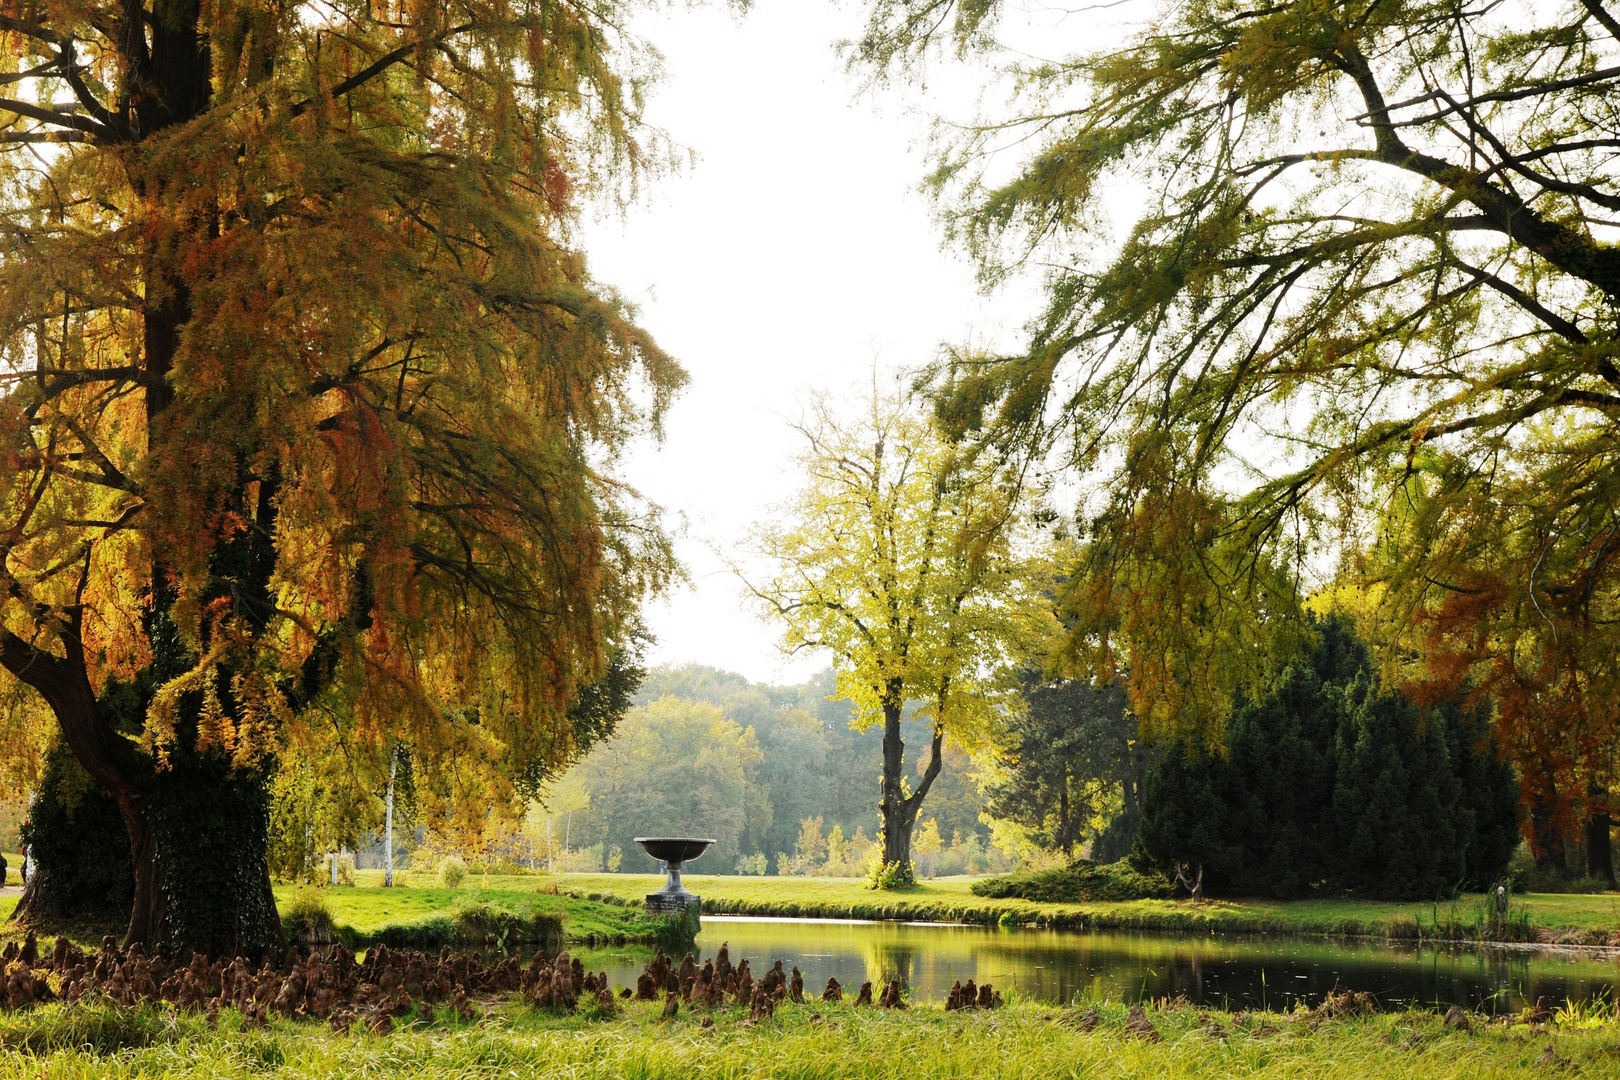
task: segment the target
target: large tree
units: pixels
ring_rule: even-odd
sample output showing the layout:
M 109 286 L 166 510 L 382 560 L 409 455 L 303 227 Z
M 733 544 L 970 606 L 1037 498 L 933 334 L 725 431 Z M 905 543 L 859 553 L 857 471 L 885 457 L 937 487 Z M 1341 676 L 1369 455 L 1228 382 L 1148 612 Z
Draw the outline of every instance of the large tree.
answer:
M 1044 632 L 1038 583 L 1020 549 L 1018 505 L 1022 484 L 986 472 L 952 450 L 906 394 L 874 394 L 847 418 L 825 397 L 811 401 L 809 418 L 801 424 L 803 486 L 754 537 L 760 551 L 773 565 L 771 576 L 748 584 L 762 611 L 781 623 L 786 650 L 826 650 L 834 656 L 838 694 L 852 702 L 857 727 L 883 726 L 879 808 L 883 843 L 882 860 L 891 882 L 911 881 L 911 834 L 923 801 L 940 773 L 946 735 L 970 745 L 996 722 L 995 694 L 1010 687 L 1011 655 Z M 911 704 L 932 723 L 928 761 L 914 790 L 907 782 L 901 722 Z
M 1092 854 L 1103 862 L 1127 853 L 1140 821 L 1142 791 L 1149 763 L 1121 683 L 1114 682 L 1098 687 L 1085 680 L 1044 680 L 1039 671 L 1026 670 L 1023 679 L 1024 708 L 1009 712 L 1005 742 L 985 791 L 987 814 L 1025 827 L 1042 846 L 1069 855 L 1088 832 L 1098 832 L 1098 843 L 1108 850 Z M 1099 826 L 1105 814 L 1113 815 L 1105 831 L 1119 838 L 1104 846 Z
M 128 942 L 244 953 L 280 939 L 265 863 L 266 776 L 279 753 L 345 753 L 379 763 L 396 737 L 409 741 L 425 781 L 442 765 L 530 781 L 574 752 L 571 710 L 631 640 L 635 603 L 669 571 L 667 543 L 647 511 L 611 472 L 622 446 L 653 423 L 683 374 L 588 274 L 570 230 L 581 198 L 633 182 L 653 162 L 638 115 L 647 56 L 620 31 L 620 4 L 519 1 L 232 3 L 94 1 L 0 14 L 9 97 L 0 100 L 0 665 L 50 707 L 62 743 L 121 809 L 135 866 Z
M 1577 802 L 1603 813 L 1620 712 L 1614 609 L 1620 578 L 1620 370 L 1615 363 L 1620 256 L 1616 240 L 1620 8 L 1605 0 L 1470 4 L 1460 0 L 1194 0 L 1174 5 L 1112 49 L 1099 49 L 1081 14 L 1046 36 L 1040 62 L 1012 58 L 1020 94 L 1013 108 L 943 132 L 936 181 L 954 231 L 979 255 L 988 281 L 1037 262 L 1046 268 L 1046 304 L 1016 355 L 966 357 L 942 375 L 941 414 L 957 433 L 979 431 L 1006 449 L 1061 451 L 1098 481 L 1083 514 L 1094 527 L 1079 636 L 1084 650 L 1130 652 L 1134 691 L 1152 696 L 1156 672 L 1185 673 L 1189 664 L 1160 662 L 1211 643 L 1143 603 L 1146 587 L 1172 580 L 1240 607 L 1275 581 L 1266 564 L 1309 576 L 1335 567 L 1375 584 L 1384 641 L 1420 648 L 1439 664 L 1413 676 L 1489 691 L 1541 819 L 1572 827 Z M 941 47 L 997 54 L 1002 2 L 876 0 L 856 56 L 888 73 Z M 1164 710 L 1180 726 L 1219 727 L 1218 707 Z M 1207 506 L 1200 528 L 1163 522 L 1163 507 Z M 1161 567 L 1121 578 L 1119 565 Z

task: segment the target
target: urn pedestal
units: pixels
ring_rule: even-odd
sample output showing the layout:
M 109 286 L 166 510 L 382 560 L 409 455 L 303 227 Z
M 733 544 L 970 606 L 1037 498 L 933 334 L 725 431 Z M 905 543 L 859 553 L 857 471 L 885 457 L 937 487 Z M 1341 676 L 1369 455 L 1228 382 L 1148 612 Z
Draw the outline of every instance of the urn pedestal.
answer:
M 682 887 L 680 875 L 684 864 L 701 856 L 715 840 L 699 838 L 636 837 L 635 841 L 652 857 L 666 864 L 669 880 L 661 890 L 645 895 L 645 909 L 648 914 L 654 916 L 683 914 L 689 905 L 700 904 L 700 898 Z

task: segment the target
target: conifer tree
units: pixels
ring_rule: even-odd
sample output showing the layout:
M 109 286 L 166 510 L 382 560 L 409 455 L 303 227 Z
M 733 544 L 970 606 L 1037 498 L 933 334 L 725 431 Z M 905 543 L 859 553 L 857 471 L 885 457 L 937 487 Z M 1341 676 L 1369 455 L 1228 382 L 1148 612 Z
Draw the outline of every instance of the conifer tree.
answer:
M 251 955 L 280 936 L 266 869 L 266 777 L 281 751 L 380 759 L 396 736 L 413 745 L 424 779 L 453 766 L 507 785 L 564 762 L 575 749 L 569 709 L 631 642 L 634 605 L 669 573 L 668 545 L 647 510 L 612 473 L 622 447 L 651 426 L 684 376 L 589 273 L 571 235 L 579 203 L 593 191 L 628 189 L 655 162 L 638 117 L 648 56 L 622 33 L 618 3 L 339 0 L 329 4 L 158 0 L 9 9 L 0 15 L 7 96 L 0 101 L 0 667 L 37 695 L 10 719 L 22 726 L 47 705 L 61 742 L 121 808 L 135 873 L 128 942 Z
M 1380 899 L 1431 899 L 1464 884 L 1484 889 L 1503 874 L 1515 842 L 1517 787 L 1486 722 L 1454 702 L 1425 708 L 1382 686 L 1367 649 L 1342 618 L 1317 622 L 1318 646 L 1287 669 L 1275 687 L 1256 701 L 1240 704 L 1227 724 L 1224 749 L 1181 739 L 1150 777 L 1138 855 L 1171 870 L 1200 861 L 1212 887 L 1285 897 L 1350 893 Z
M 1147 759 L 1122 686 L 1116 682 L 1097 688 L 1082 680 L 1041 681 L 1038 671 L 1024 672 L 1024 707 L 1007 716 L 1005 746 L 999 757 L 1002 768 L 984 787 L 985 811 L 993 817 L 1023 825 L 1045 846 L 1070 856 L 1093 820 L 1117 799 L 1119 827 L 1127 851 L 1138 824 Z M 1109 861 L 1094 850 L 1093 858 Z

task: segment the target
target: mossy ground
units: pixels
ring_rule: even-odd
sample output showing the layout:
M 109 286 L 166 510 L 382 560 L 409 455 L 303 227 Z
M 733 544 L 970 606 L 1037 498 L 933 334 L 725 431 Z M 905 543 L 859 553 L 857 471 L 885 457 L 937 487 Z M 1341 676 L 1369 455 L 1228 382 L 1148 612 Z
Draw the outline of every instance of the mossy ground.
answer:
M 201 1016 L 156 1009 L 51 1006 L 0 1016 L 0 1078 L 164 1077 L 421 1078 L 428 1080 L 518 1076 L 714 1080 L 920 1080 L 933 1077 L 992 1078 L 1150 1077 L 1161 1080 L 1243 1077 L 1460 1080 L 1547 1075 L 1620 1075 L 1620 1026 L 1611 1015 L 1569 1018 L 1540 1028 L 1492 1026 L 1476 1017 L 1469 1031 L 1447 1029 L 1438 1016 L 1425 1013 L 1389 1014 L 1317 1024 L 1277 1014 L 1254 1014 L 1240 1021 L 1221 1015 L 1222 1035 L 1207 1034 L 1208 1015 L 1187 1007 L 1150 1009 L 1147 1014 L 1162 1040 L 1151 1042 L 1128 1033 L 1124 1005 L 1102 1005 L 1094 1031 L 1075 1025 L 1081 1011 L 1018 1003 L 990 1013 L 947 1013 L 932 1006 L 891 1013 L 867 1007 L 783 1004 L 772 1019 L 750 1027 L 739 1009 L 716 1010 L 711 1031 L 699 1027 L 702 1014 L 684 1010 L 672 1023 L 661 1020 L 659 1005 L 631 1003 L 608 1019 L 591 1014 L 552 1016 L 515 1002 L 476 1021 L 414 1025 L 407 1017 L 391 1035 L 338 1035 L 314 1021 L 273 1020 L 267 1029 L 243 1031 L 229 1010 L 212 1031 Z

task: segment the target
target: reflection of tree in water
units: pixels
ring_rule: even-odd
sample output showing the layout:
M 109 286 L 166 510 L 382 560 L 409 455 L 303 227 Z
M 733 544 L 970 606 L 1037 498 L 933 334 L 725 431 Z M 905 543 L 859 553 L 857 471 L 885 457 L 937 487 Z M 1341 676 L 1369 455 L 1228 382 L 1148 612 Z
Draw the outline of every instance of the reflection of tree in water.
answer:
M 1104 932 L 1089 934 L 873 924 L 716 924 L 706 927 L 701 951 L 709 955 L 728 937 L 734 962 L 748 954 L 759 974 L 777 957 L 802 968 L 808 988 L 818 993 L 831 973 L 853 991 L 866 978 L 877 986 L 893 978 L 915 999 L 941 1001 L 953 980 L 993 981 L 996 988 L 1054 1004 L 1082 999 L 1132 1000 L 1180 995 L 1207 1007 L 1244 1008 L 1315 1003 L 1334 988 L 1372 992 L 1386 1009 L 1452 1003 L 1499 1012 L 1515 1010 L 1543 995 L 1555 1006 L 1570 998 L 1586 1000 L 1616 982 L 1614 965 L 1583 956 L 1551 956 L 1532 952 L 1424 946 L 1393 948 L 1382 942 Z M 639 961 L 611 975 L 631 986 L 640 969 Z
M 904 940 L 879 938 L 875 936 L 863 943 L 862 951 L 867 973 L 866 978 L 874 984 L 874 988 L 882 986 L 895 979 L 900 979 L 902 989 L 908 991 L 912 990 L 917 949 L 915 944 Z

